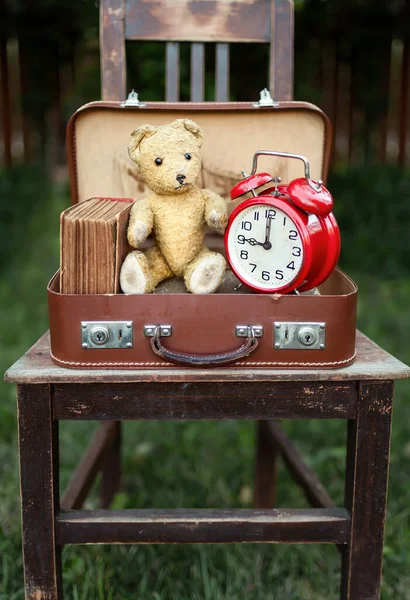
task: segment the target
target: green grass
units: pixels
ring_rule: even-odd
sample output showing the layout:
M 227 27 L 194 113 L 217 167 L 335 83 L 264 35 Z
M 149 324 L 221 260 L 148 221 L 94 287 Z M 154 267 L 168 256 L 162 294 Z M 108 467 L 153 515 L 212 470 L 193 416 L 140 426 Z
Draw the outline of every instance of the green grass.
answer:
M 221 546 L 111 546 L 69 547 L 64 550 L 64 585 L 67 600 L 211 600 L 245 599 L 254 600 L 330 600 L 338 597 L 340 558 L 337 550 L 331 546 L 259 545 Z M 247 422 L 125 423 L 123 491 L 115 498 L 115 508 L 143 507 L 248 507 L 251 501 L 254 460 L 254 424 Z M 35 205 L 41 209 L 10 215 L 9 224 L 15 233 L 11 238 L 6 228 L 1 243 L 7 255 L 7 266 L 2 266 L 0 288 L 0 363 L 4 370 L 47 329 L 46 283 L 58 265 L 58 215 L 68 201 L 65 190 L 49 190 Z M 384 555 L 383 600 L 410 600 L 410 531 L 409 527 L 410 505 L 410 405 L 406 397 L 409 392 L 408 382 L 399 382 L 396 387 L 386 539 Z M 24 598 L 22 569 L 15 398 L 15 387 L 1 382 L 0 425 L 0 461 L 2 472 L 0 491 L 0 600 L 15 600 Z M 366 276 L 350 267 L 349 271 L 360 285 L 359 326 L 380 344 L 405 362 L 410 363 L 410 276 L 388 281 L 375 276 Z M 342 503 L 345 450 L 345 423 L 337 421 L 299 421 L 285 424 L 337 503 Z M 66 484 L 71 472 L 97 425 L 85 423 L 63 423 L 61 427 L 62 485 Z M 281 466 L 279 474 L 279 506 L 306 507 L 303 496 Z M 97 486 L 87 502 L 87 507 L 97 506 Z

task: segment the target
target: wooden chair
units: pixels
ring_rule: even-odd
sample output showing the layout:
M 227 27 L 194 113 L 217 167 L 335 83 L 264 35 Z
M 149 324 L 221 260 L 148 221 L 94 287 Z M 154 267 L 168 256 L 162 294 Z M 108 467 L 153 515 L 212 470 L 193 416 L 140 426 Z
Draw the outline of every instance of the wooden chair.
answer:
M 204 101 L 204 42 L 216 42 L 216 101 L 229 101 L 229 43 L 270 43 L 269 72 L 267 76 L 272 97 L 276 100 L 290 100 L 293 96 L 293 0 L 251 0 L 243 3 L 232 0 L 226 0 L 217 2 L 180 0 L 163 0 L 150 3 L 139 0 L 101 0 L 101 53 L 102 99 L 122 101 L 126 98 L 126 65 L 125 40 L 161 40 L 166 42 L 166 100 L 172 102 L 179 101 L 179 41 L 191 42 L 191 101 Z
M 303 370 L 186 369 L 131 371 L 65 370 L 51 362 L 49 337 L 47 333 L 6 373 L 6 380 L 18 384 L 18 412 L 25 588 L 26 600 L 62 600 L 61 548 L 67 544 L 100 543 L 150 543 L 317 542 L 338 544 L 342 554 L 341 600 L 372 600 L 379 599 L 389 456 L 393 380 L 410 377 L 410 369 L 383 351 L 370 340 L 358 332 L 356 363 L 344 369 L 311 371 Z M 258 422 L 257 470 L 255 499 L 258 510 L 82 510 L 82 505 L 98 471 L 102 471 L 102 504 L 106 508 L 119 488 L 120 460 L 120 420 L 161 419 L 222 419 L 251 419 Z M 178 47 L 179 35 L 178 10 L 194 15 L 181 30 L 185 39 L 192 42 L 191 99 L 203 100 L 204 40 L 217 41 L 217 99 L 228 99 L 228 43 L 238 41 L 271 41 L 270 89 L 274 99 L 291 99 L 292 63 L 292 8 L 290 0 L 255 0 L 244 3 L 164 0 L 155 2 L 155 15 L 150 13 L 151 4 L 132 0 L 101 0 L 103 99 L 121 100 L 125 99 L 125 39 L 167 39 L 167 100 L 178 100 Z M 348 424 L 345 506 L 337 509 L 317 478 L 279 426 L 278 419 L 345 419 Z M 60 502 L 58 425 L 61 420 L 99 420 L 101 426 Z M 274 465 L 279 454 L 314 508 L 303 510 L 271 509 L 275 494 Z M 208 30 L 201 24 L 205 14 Z

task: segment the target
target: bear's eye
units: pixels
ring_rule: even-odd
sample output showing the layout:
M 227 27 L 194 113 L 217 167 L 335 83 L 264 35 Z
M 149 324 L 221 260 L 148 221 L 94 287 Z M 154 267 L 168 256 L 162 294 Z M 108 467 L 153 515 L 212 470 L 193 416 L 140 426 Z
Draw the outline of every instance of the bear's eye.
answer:
M 160 166 L 162 164 L 163 160 L 161 158 L 157 157 L 155 160 L 155 164 L 158 166 Z
M 185 156 L 186 160 L 191 160 L 191 158 L 192 158 L 190 153 L 187 153 L 183 156 Z

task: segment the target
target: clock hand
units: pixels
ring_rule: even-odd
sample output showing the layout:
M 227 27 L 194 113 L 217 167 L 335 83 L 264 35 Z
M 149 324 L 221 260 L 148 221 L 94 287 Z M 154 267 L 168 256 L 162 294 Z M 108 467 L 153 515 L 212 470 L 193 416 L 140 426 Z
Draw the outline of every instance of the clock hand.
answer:
M 265 240 L 263 244 L 264 249 L 268 250 L 272 248 L 272 245 L 270 241 L 270 237 L 271 225 L 272 219 L 268 216 L 266 220 L 265 236 Z
M 246 239 L 246 237 L 244 241 L 248 242 L 251 245 L 259 245 L 264 246 L 264 242 L 259 242 L 254 238 L 252 238 Z

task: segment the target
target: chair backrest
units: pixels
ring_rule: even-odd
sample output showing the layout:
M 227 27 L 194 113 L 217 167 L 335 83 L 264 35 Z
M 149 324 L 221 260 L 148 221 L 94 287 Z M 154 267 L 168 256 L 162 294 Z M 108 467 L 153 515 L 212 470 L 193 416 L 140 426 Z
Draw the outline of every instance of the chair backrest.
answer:
M 229 101 L 229 42 L 270 43 L 269 64 L 269 87 L 273 100 L 291 100 L 293 95 L 293 0 L 101 0 L 100 27 L 100 38 L 102 85 L 102 99 L 122 101 L 126 98 L 126 67 L 125 44 L 126 40 L 166 41 L 166 101 L 179 101 L 179 42 L 191 42 L 191 101 L 204 101 L 204 42 L 216 42 L 216 101 Z

